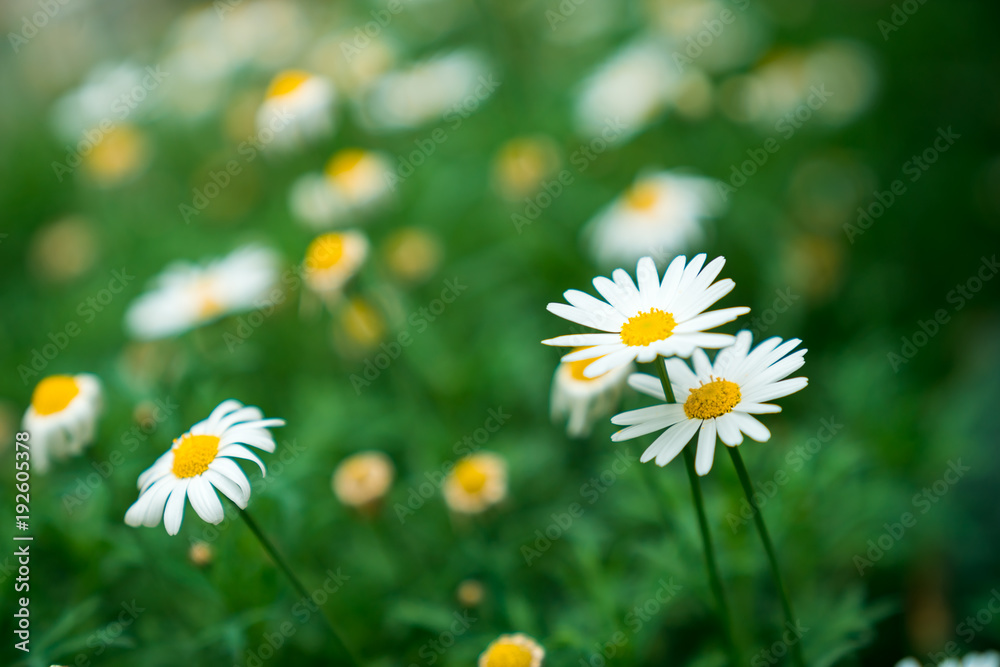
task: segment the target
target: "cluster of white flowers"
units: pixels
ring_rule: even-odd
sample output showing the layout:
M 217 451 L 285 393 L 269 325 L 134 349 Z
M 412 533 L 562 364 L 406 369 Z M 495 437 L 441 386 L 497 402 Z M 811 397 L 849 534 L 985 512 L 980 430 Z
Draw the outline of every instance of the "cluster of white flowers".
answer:
M 663 430 L 640 458 L 666 466 L 697 433 L 696 471 L 703 476 L 712 468 L 717 438 L 732 448 L 742 443 L 744 435 L 761 443 L 770 439 L 770 432 L 754 415 L 779 412 L 781 407 L 767 402 L 797 392 L 807 385 L 806 377 L 785 379 L 804 364 L 805 350 L 795 350 L 802 341 L 771 338 L 751 349 L 752 333 L 743 330 L 735 336 L 709 331 L 749 312 L 747 306 L 707 310 L 736 286 L 730 278 L 716 281 L 726 261 L 721 256 L 706 264 L 706 255 L 700 254 L 688 262 L 684 256 L 675 257 L 661 277 L 652 258 L 646 256 L 638 261 L 635 280 L 623 269 L 614 270 L 612 278 L 598 277 L 592 282 L 604 300 L 573 289 L 565 292 L 566 303 L 549 303 L 548 310 L 574 323 L 595 329 L 602 333 L 572 334 L 542 341 L 546 344 L 578 348 L 564 356 L 557 376 L 552 409 L 558 414 L 571 412 L 570 429 L 573 434 L 585 433 L 624 382 L 627 370 L 635 361 L 661 363 L 671 385 L 669 398 L 658 378 L 643 374 L 631 374 L 627 381 L 631 387 L 660 401 L 656 405 L 619 414 L 611 421 L 626 427 L 612 436 L 617 442 Z M 705 349 L 719 349 L 713 364 Z M 692 358 L 693 368 L 677 357 Z

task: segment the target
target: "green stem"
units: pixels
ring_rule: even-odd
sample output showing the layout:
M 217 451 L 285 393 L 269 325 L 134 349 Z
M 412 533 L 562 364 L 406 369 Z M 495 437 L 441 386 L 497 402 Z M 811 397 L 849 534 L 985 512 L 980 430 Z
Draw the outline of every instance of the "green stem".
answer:
M 718 614 L 723 627 L 733 667 L 739 667 L 742 663 L 733 631 L 731 616 L 719 573 L 712 540 L 709 529 L 699 477 L 696 472 L 694 457 L 690 447 L 684 447 L 683 453 L 692 491 L 692 495 L 702 539 L 705 561 L 711 589 L 716 599 Z M 665 359 L 658 357 L 654 361 L 663 388 L 667 403 L 677 403 L 675 398 L 665 365 Z
M 768 558 L 774 583 L 779 593 L 786 621 L 789 628 L 796 628 L 796 620 L 785 585 L 781 576 L 774 548 L 767 529 L 760 509 L 754 499 L 754 492 L 748 471 L 739 452 L 739 447 L 727 447 L 743 489 L 746 499 L 752 508 L 755 523 Z M 800 640 L 789 646 L 793 660 L 797 667 L 805 667 Z
M 273 544 L 261 530 L 247 510 L 238 507 L 240 516 L 274 562 L 285 575 L 296 591 L 302 598 L 311 601 L 311 596 L 301 581 L 292 570 L 285 559 L 281 556 Z M 340 632 L 324 607 L 320 606 L 323 612 L 323 616 L 343 652 L 347 657 L 349 664 L 359 667 L 362 663 L 354 652 L 345 641 L 341 632 Z

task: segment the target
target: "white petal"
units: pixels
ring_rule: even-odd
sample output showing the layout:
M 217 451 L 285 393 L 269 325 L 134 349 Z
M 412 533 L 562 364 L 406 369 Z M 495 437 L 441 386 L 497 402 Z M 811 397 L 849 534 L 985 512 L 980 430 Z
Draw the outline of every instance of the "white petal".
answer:
M 704 383 L 709 382 L 713 371 L 712 365 L 703 349 L 699 348 L 694 350 L 692 356 L 695 372 L 698 376 L 698 380 Z
M 636 274 L 640 296 L 640 300 L 642 309 L 646 310 L 655 305 L 658 298 L 660 285 L 659 278 L 655 263 L 650 257 L 644 257 L 638 260 Z
M 272 435 L 267 431 L 263 429 L 251 428 L 248 429 L 241 426 L 229 430 L 220 438 L 219 448 L 234 443 L 249 445 L 270 453 L 275 451 L 276 445 Z
M 547 305 L 547 310 L 564 319 L 584 326 L 593 328 L 608 332 L 618 331 L 622 322 L 621 318 L 607 319 L 593 313 L 581 310 L 569 305 L 558 303 L 551 303 Z
M 214 470 L 210 467 L 203 475 L 211 484 L 242 509 L 247 507 L 248 495 L 244 493 L 239 485 L 218 471 Z
M 716 427 L 714 419 L 703 421 L 699 433 L 695 467 L 696 471 L 699 476 L 704 476 L 710 471 L 713 463 L 716 443 Z
M 661 283 L 658 301 L 664 305 L 671 303 L 673 300 L 678 286 L 683 275 L 686 260 L 685 256 L 681 255 L 673 259 L 665 272 Z
M 700 314 L 678 324 L 673 331 L 676 333 L 689 333 L 698 332 L 714 328 L 734 320 L 741 315 L 749 311 L 749 309 L 742 307 L 733 307 Z
M 749 402 L 759 403 L 768 401 L 774 399 L 784 397 L 801 390 L 807 386 L 808 382 L 807 378 L 801 377 L 786 380 L 770 384 L 750 392 L 743 399 Z
M 250 450 L 243 446 L 238 444 L 233 444 L 220 449 L 217 456 L 234 457 L 252 461 L 258 465 L 263 475 L 266 475 L 266 469 L 263 462 Z
M 648 407 L 627 411 L 614 416 L 611 421 L 616 425 L 625 425 L 640 424 L 652 420 L 657 420 L 667 418 L 673 418 L 677 421 L 684 418 L 683 406 L 673 404 L 661 404 Z
M 731 414 L 742 432 L 752 439 L 758 442 L 765 442 L 769 440 L 771 434 L 769 430 L 760 422 L 755 418 L 743 412 L 732 412 Z
M 167 501 L 163 517 L 166 530 L 169 535 L 176 535 L 179 531 L 183 518 L 185 502 L 190 481 L 191 480 L 185 479 L 174 487 Z
M 595 378 L 609 371 L 623 367 L 637 359 L 635 349 L 626 347 L 598 359 L 586 367 L 583 372 L 584 376 L 591 378 Z
M 587 334 L 569 334 L 550 339 L 543 340 L 542 344 L 553 346 L 582 347 L 590 347 L 617 343 L 621 343 L 620 335 L 611 333 L 591 333 Z
M 645 374 L 636 373 L 630 375 L 627 382 L 630 387 L 639 392 L 656 398 L 661 401 L 665 401 L 665 396 L 659 379 L 653 376 Z
M 192 479 L 188 494 L 192 506 L 198 515 L 208 523 L 217 524 L 224 519 L 224 511 L 212 485 L 208 478 L 202 474 Z
M 688 420 L 677 424 L 660 437 L 665 439 L 661 450 L 657 454 L 655 463 L 659 466 L 664 466 L 676 457 L 676 456 L 690 440 L 700 425 L 700 420 Z M 672 431 L 674 431 L 673 437 L 664 437 Z
M 728 446 L 735 446 L 743 443 L 743 437 L 742 433 L 739 429 L 737 422 L 730 413 L 716 418 L 716 426 L 719 438 Z
M 209 469 L 219 473 L 238 485 L 243 495 L 248 499 L 251 494 L 251 485 L 246 475 L 238 464 L 231 459 L 223 457 L 217 457 L 214 461 L 209 464 Z
M 597 277 L 592 281 L 597 290 L 616 310 L 624 315 L 635 314 L 638 309 L 638 303 L 637 294 L 634 296 L 628 293 L 618 284 L 604 277 Z

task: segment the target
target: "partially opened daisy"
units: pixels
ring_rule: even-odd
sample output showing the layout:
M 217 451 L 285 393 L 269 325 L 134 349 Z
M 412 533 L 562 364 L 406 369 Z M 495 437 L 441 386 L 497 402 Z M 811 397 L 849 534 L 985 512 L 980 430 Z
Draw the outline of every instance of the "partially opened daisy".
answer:
M 478 662 L 478 667 L 541 667 L 545 656 L 545 650 L 539 643 L 529 636 L 521 633 L 502 635 L 493 641 L 480 656 Z
M 448 474 L 443 484 L 443 493 L 446 503 L 451 510 L 463 514 L 478 514 L 503 501 L 507 494 L 507 466 L 505 460 L 496 454 L 490 452 L 480 451 L 461 459 Z
M 560 363 L 555 372 L 551 391 L 550 408 L 553 421 L 567 420 L 567 434 L 577 439 L 589 435 L 595 422 L 609 414 L 617 407 L 628 376 L 634 368 L 631 364 L 620 367 L 594 378 L 588 378 L 582 373 L 589 363 L 589 360 Z
M 323 174 L 310 173 L 300 177 L 292 187 L 290 201 L 291 209 L 296 216 L 310 226 L 317 228 L 336 226 L 348 219 L 362 219 L 390 195 L 390 183 L 393 176 L 392 165 L 388 158 L 380 153 L 357 148 L 346 148 L 335 154 L 329 161 Z
M 369 246 L 367 238 L 359 232 L 351 230 L 340 232 L 332 232 L 321 235 L 314 239 L 307 248 L 303 268 L 303 276 L 306 283 L 311 289 L 320 294 L 329 296 L 337 294 L 348 280 L 352 278 L 360 269 L 368 254 Z
M 34 470 L 44 474 L 48 469 L 51 461 L 78 455 L 93 441 L 102 406 L 101 384 L 96 376 L 87 373 L 74 375 L 54 375 L 43 378 L 34 389 L 30 405 L 23 418 L 23 428 L 29 433 Z
M 728 322 L 749 311 L 748 307 L 734 307 L 708 312 L 704 311 L 732 290 L 735 284 L 729 278 L 713 283 L 726 261 L 720 256 L 705 266 L 706 254 L 699 254 L 688 263 L 683 255 L 670 262 L 661 282 L 654 261 L 649 257 L 640 258 L 637 267 L 637 285 L 623 268 L 612 273 L 613 280 L 599 276 L 592 282 L 606 302 L 578 290 L 569 290 L 563 294 L 569 304 L 550 303 L 547 310 L 569 321 L 606 332 L 566 335 L 542 341 L 546 345 L 584 347 L 563 357 L 564 362 L 595 359 L 582 373 L 587 377 L 595 377 L 634 361 L 651 362 L 658 356 L 690 356 L 695 348 L 721 348 L 732 344 L 733 336 L 705 331 Z
M 796 392 L 808 385 L 805 377 L 785 379 L 804 364 L 805 349 L 793 351 L 801 342 L 798 338 L 786 341 L 776 337 L 766 340 L 751 351 L 752 335 L 749 331 L 740 331 L 733 346 L 720 351 L 712 365 L 703 349 L 696 349 L 693 355 L 694 373 L 684 361 L 674 358 L 665 361 L 676 402 L 633 410 L 615 416 L 611 422 L 628 427 L 611 436 L 614 441 L 626 440 L 666 429 L 640 457 L 641 463 L 654 459 L 657 465 L 664 466 L 676 457 L 697 432 L 698 440 L 695 467 L 698 475 L 705 476 L 712 467 L 717 437 L 731 448 L 741 444 L 745 435 L 758 442 L 767 442 L 771 432 L 752 415 L 780 412 L 781 407 L 767 402 Z M 660 380 L 650 375 L 636 374 L 629 378 L 629 384 L 637 390 L 662 401 L 666 400 Z
M 261 307 L 270 297 L 278 277 L 278 258 L 272 250 L 252 245 L 240 248 L 225 257 L 217 259 L 205 265 L 182 262 L 173 263 L 153 281 L 151 290 L 142 295 L 129 306 L 126 315 L 126 325 L 132 337 L 148 340 L 169 337 L 192 329 L 228 314 L 242 312 Z
M 186 433 L 174 440 L 172 447 L 138 478 L 139 498 L 127 511 L 124 521 L 131 526 L 157 526 L 162 518 L 168 534 L 177 535 L 183 518 L 186 499 L 202 519 L 213 524 L 219 524 L 224 518 L 223 507 L 215 491 L 220 491 L 242 509 L 246 507 L 251 493 L 250 482 L 234 459 L 246 459 L 258 465 L 262 473 L 266 473 L 265 464 L 247 447 L 252 447 L 271 453 L 276 447 L 273 437 L 267 429 L 285 425 L 282 419 L 265 419 L 261 410 L 231 399 L 223 402 L 204 420 L 197 423 Z
M 258 135 L 262 144 L 272 143 L 281 149 L 300 145 L 311 139 L 321 138 L 329 134 L 333 127 L 332 108 L 337 97 L 332 83 L 323 77 L 299 70 L 285 70 L 277 74 L 271 82 L 256 117 Z

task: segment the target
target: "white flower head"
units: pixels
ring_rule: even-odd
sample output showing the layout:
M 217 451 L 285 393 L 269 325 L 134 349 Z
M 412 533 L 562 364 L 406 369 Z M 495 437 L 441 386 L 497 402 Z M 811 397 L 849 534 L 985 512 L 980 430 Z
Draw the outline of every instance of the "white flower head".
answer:
M 702 224 L 704 219 L 718 212 L 722 203 L 710 179 L 664 171 L 641 174 L 629 189 L 598 213 L 588 226 L 591 254 L 602 265 L 636 262 L 640 258 L 648 255 L 665 258 L 674 256 L 702 239 Z
M 416 127 L 428 122 L 438 120 L 453 112 L 464 118 L 490 96 L 498 84 L 489 74 L 485 57 L 477 51 L 459 50 L 415 63 L 403 69 L 386 73 L 376 80 L 368 94 L 366 110 L 370 123 L 380 129 L 396 130 Z M 462 106 L 467 102 L 468 109 Z
M 993 651 L 979 653 L 971 653 L 967 654 L 961 659 L 952 657 L 944 660 L 938 663 L 936 667 L 1000 667 L 1000 653 Z M 921 667 L 920 662 L 913 657 L 907 657 L 897 662 L 895 667 Z
M 80 454 L 94 439 L 97 421 L 102 410 L 102 395 L 100 381 L 92 374 L 52 375 L 41 380 L 34 389 L 30 405 L 23 417 L 23 428 L 28 432 L 34 471 L 45 474 L 51 462 Z
M 802 342 L 798 338 L 785 341 L 776 337 L 764 341 L 751 351 L 752 335 L 749 331 L 740 331 L 733 345 L 720 351 L 712 364 L 703 350 L 698 349 L 693 353 L 694 373 L 684 361 L 674 358 L 665 361 L 676 403 L 659 405 L 621 413 L 612 419 L 613 424 L 628 426 L 612 436 L 612 441 L 622 441 L 666 429 L 646 450 L 640 458 L 641 463 L 654 459 L 657 465 L 664 466 L 676 456 L 697 432 L 698 440 L 695 467 L 699 475 L 706 475 L 712 467 L 717 437 L 730 447 L 741 445 L 744 435 L 758 442 L 770 440 L 770 431 L 752 415 L 780 412 L 781 407 L 766 402 L 802 390 L 808 382 L 805 377 L 784 379 L 804 364 L 805 349 L 793 351 Z M 630 387 L 662 401 L 666 401 L 660 380 L 649 375 L 637 374 L 629 378 Z
M 612 273 L 613 280 L 603 277 L 594 278 L 593 284 L 606 302 L 578 290 L 569 290 L 563 294 L 569 304 L 550 303 L 547 310 L 569 321 L 606 332 L 566 335 L 542 341 L 546 345 L 584 347 L 563 357 L 563 361 L 595 359 L 583 372 L 586 377 L 594 377 L 634 361 L 649 362 L 659 356 L 690 356 L 696 348 L 720 348 L 733 344 L 733 335 L 705 332 L 750 311 L 748 307 L 734 307 L 708 312 L 704 311 L 732 290 L 735 285 L 730 278 L 713 283 L 726 261 L 720 256 L 705 266 L 706 254 L 698 254 L 687 264 L 685 256 L 678 256 L 669 264 L 661 282 L 654 261 L 649 257 L 640 258 L 637 267 L 637 285 L 623 268 Z
M 126 324 L 130 334 L 136 338 L 147 340 L 169 337 L 189 330 L 228 314 L 247 311 L 260 307 L 267 298 L 278 278 L 278 261 L 274 251 L 256 246 L 248 246 L 203 266 L 181 261 L 172 264 L 154 280 L 152 289 L 134 301 L 126 312 Z
M 521 633 L 502 635 L 489 644 L 485 651 L 481 654 L 477 663 L 478 667 L 540 667 L 545 657 L 545 650 L 539 643 L 529 636 Z
M 642 130 L 661 115 L 676 96 L 680 86 L 681 74 L 667 52 L 653 41 L 638 41 L 622 48 L 585 81 L 576 103 L 575 117 L 578 129 L 587 136 L 600 136 L 612 120 L 624 128 L 613 141 L 621 143 Z
M 306 283 L 311 289 L 320 294 L 329 295 L 337 294 L 348 280 L 354 276 L 360 269 L 368 255 L 369 243 L 364 235 L 354 230 L 346 230 L 342 232 L 331 232 L 319 236 L 312 241 L 307 249 L 303 267 L 303 276 Z
M 252 488 L 246 475 L 234 459 L 245 459 L 258 464 L 262 474 L 266 474 L 265 464 L 248 447 L 271 453 L 277 448 L 272 435 L 267 429 L 285 425 L 284 419 L 264 418 L 261 409 L 230 399 L 223 402 L 204 420 L 197 423 L 188 431 L 174 441 L 172 447 L 138 477 L 139 499 L 126 511 L 125 520 L 127 525 L 155 527 L 162 518 L 168 535 L 176 535 L 182 523 L 186 498 L 202 519 L 213 524 L 219 524 L 224 518 L 223 507 L 215 491 L 219 490 L 240 508 L 246 508 Z
M 634 367 L 629 363 L 592 379 L 582 373 L 590 363 L 588 359 L 571 362 L 561 362 L 554 373 L 551 395 L 551 411 L 553 421 L 559 421 L 567 418 L 567 434 L 575 438 L 582 438 L 590 434 L 594 423 L 611 412 L 619 401 L 628 376 Z
M 346 148 L 335 154 L 329 161 L 323 174 L 308 174 L 300 178 L 293 186 L 291 196 L 291 209 L 296 216 L 314 228 L 333 227 L 349 218 L 361 218 L 387 199 L 391 193 L 390 182 L 394 175 L 391 161 L 383 154 L 358 148 Z
M 277 74 L 268 87 L 264 100 L 257 112 L 256 121 L 259 141 L 265 145 L 272 144 L 279 149 L 296 147 L 308 141 L 328 136 L 333 130 L 332 108 L 336 100 L 334 85 L 325 78 L 299 70 L 286 70 Z
M 446 503 L 453 511 L 465 514 L 477 514 L 502 501 L 507 496 L 507 463 L 498 455 L 490 452 L 480 451 L 461 459 L 448 474 L 444 482 L 443 491 Z
M 332 479 L 332 487 L 335 494 L 342 503 L 349 506 L 363 508 L 379 501 L 386 493 L 391 485 L 395 475 L 395 470 L 391 460 L 386 454 L 378 451 L 363 451 L 347 457 L 337 466 Z

